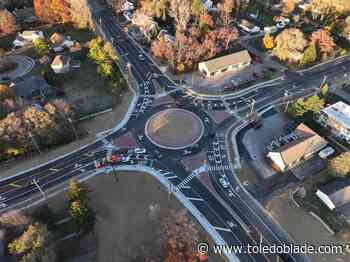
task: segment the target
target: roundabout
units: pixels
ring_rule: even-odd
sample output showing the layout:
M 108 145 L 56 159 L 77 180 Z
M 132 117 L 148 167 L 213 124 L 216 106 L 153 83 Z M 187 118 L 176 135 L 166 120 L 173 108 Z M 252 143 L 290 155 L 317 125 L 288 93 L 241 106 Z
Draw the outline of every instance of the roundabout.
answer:
M 17 55 L 12 55 L 14 56 L 9 56 L 4 58 L 4 60 L 0 66 L 0 83 L 4 82 L 8 82 L 14 80 L 14 79 L 22 77 L 29 73 L 34 67 L 35 65 L 35 61 L 31 58 L 27 56 Z
M 146 123 L 145 128 L 145 134 L 150 141 L 155 145 L 161 148 L 174 150 L 178 150 L 186 148 L 191 146 L 199 142 L 202 137 L 204 133 L 205 128 L 203 122 L 197 115 L 190 111 L 183 109 L 175 108 L 170 109 L 166 109 L 155 114 L 150 117 Z

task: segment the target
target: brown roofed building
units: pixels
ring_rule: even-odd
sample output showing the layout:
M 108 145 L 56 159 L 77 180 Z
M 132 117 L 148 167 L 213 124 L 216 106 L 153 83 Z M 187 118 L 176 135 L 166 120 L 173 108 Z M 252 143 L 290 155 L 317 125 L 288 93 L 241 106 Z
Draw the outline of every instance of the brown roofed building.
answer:
M 242 69 L 250 65 L 251 61 L 250 53 L 246 50 L 245 50 L 235 53 L 203 62 L 200 62 L 198 65 L 199 71 L 203 73 L 205 76 L 210 77 L 216 76 L 220 74 L 221 73 L 228 71 L 237 71 Z
M 300 124 L 295 131 L 296 136 L 297 134 L 297 139 L 291 142 L 286 144 L 274 151 L 272 151 L 267 154 L 267 158 L 271 160 L 273 167 L 281 171 L 285 171 L 294 167 L 300 164 L 304 160 L 311 158 L 315 153 L 319 151 L 327 145 L 327 141 L 320 136 L 304 124 Z

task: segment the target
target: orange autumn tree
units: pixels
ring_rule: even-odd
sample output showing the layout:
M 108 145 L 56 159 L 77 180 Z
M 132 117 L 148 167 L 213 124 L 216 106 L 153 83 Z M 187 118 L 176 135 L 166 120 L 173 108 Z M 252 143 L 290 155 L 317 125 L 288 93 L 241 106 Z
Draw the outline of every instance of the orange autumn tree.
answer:
M 48 23 L 63 23 L 71 21 L 70 7 L 67 0 L 34 0 L 34 4 L 35 12 L 37 16 L 42 21 Z

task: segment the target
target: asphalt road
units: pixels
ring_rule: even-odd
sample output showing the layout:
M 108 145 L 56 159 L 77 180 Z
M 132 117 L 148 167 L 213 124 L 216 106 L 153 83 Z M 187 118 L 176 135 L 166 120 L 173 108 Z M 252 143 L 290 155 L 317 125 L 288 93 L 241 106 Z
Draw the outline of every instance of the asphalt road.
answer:
M 185 90 L 176 91 L 177 85 L 165 76 L 144 52 L 123 30 L 112 15 L 107 11 L 100 8 L 94 18 L 104 32 L 104 37 L 112 42 L 117 52 L 129 66 L 129 73 L 137 84 L 139 88 L 138 92 L 140 96 L 129 122 L 120 130 L 110 133 L 106 137 L 58 159 L 43 165 L 0 181 L 0 201 L 3 205 L 2 212 L 30 198 L 35 194 L 40 193 L 37 184 L 44 191 L 66 182 L 73 177 L 89 174 L 95 170 L 94 161 L 105 158 L 109 141 L 130 131 L 134 133 L 143 147 L 147 148 L 149 159 L 141 160 L 132 158 L 125 164 L 138 163 L 149 165 L 158 170 L 171 181 L 174 186 L 174 190 L 180 190 L 206 218 L 215 229 L 228 244 L 237 245 L 257 244 L 260 240 L 267 244 L 290 244 L 291 240 L 281 227 L 275 223 L 261 207 L 243 187 L 232 170 L 227 155 L 228 146 L 223 138 L 233 124 L 237 123 L 249 113 L 249 104 L 253 98 L 256 102 L 256 108 L 260 110 L 279 102 L 307 96 L 316 92 L 320 83 L 322 76 L 326 74 L 331 79 L 342 77 L 349 69 L 350 63 L 347 58 L 339 60 L 304 73 L 286 72 L 286 78 L 274 81 L 269 85 L 249 91 L 239 96 L 233 95 L 224 99 L 208 100 L 201 97 L 195 97 Z M 217 168 L 209 171 L 212 182 L 217 192 L 223 198 L 225 205 L 219 201 L 193 176 L 187 172 L 180 162 L 184 155 L 183 150 L 173 151 L 157 148 L 145 138 L 143 131 L 146 121 L 151 115 L 169 107 L 182 107 L 194 112 L 205 122 L 206 132 L 196 148 L 191 148 L 192 154 L 202 150 L 208 152 L 208 160 L 209 166 Z M 170 95 L 175 99 L 176 103 L 153 107 L 155 88 L 153 81 L 157 81 L 166 91 L 175 91 Z M 273 254 L 242 254 L 238 256 L 241 261 L 276 261 L 277 257 Z M 208 115 L 206 110 L 226 111 L 232 115 L 220 125 L 215 125 Z M 282 258 L 286 261 L 308 261 L 308 257 L 298 254 L 285 254 Z M 220 184 L 219 179 L 223 174 L 230 180 L 229 192 Z M 219 145 L 219 153 L 215 152 L 215 140 Z M 216 154 L 220 160 L 216 160 Z

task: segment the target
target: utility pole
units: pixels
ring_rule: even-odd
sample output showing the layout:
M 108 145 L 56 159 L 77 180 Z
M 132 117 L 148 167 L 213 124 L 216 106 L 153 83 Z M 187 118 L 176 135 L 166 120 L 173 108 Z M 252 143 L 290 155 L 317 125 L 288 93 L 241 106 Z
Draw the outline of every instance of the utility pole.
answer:
M 40 155 L 42 153 L 39 147 L 39 145 L 38 145 L 36 140 L 31 131 L 29 131 L 29 137 L 30 137 L 33 144 L 39 153 Z
M 72 121 L 71 117 L 68 117 L 67 119 L 71 126 L 74 134 L 76 138 L 77 139 L 78 139 L 78 135 L 74 125 L 73 123 L 73 119 Z
M 38 182 L 39 182 L 35 177 L 32 181 L 33 184 L 38 188 L 42 195 L 45 200 L 46 200 L 46 196 L 45 193 L 40 186 Z
M 252 99 L 250 105 L 250 112 L 248 117 L 249 119 L 249 121 L 255 121 L 257 117 L 257 113 L 255 109 L 255 101 L 256 103 L 255 99 Z
M 171 198 L 171 196 L 173 192 L 173 186 L 171 182 L 169 182 L 168 193 L 168 200 L 172 199 Z
M 289 93 L 287 89 L 284 93 L 284 96 L 287 101 L 286 104 L 284 111 L 285 113 L 287 111 L 290 101 L 288 98 Z
M 131 68 L 132 70 L 132 66 L 128 61 L 127 65 L 128 73 L 128 81 L 130 82 L 132 77 L 132 73 Z

